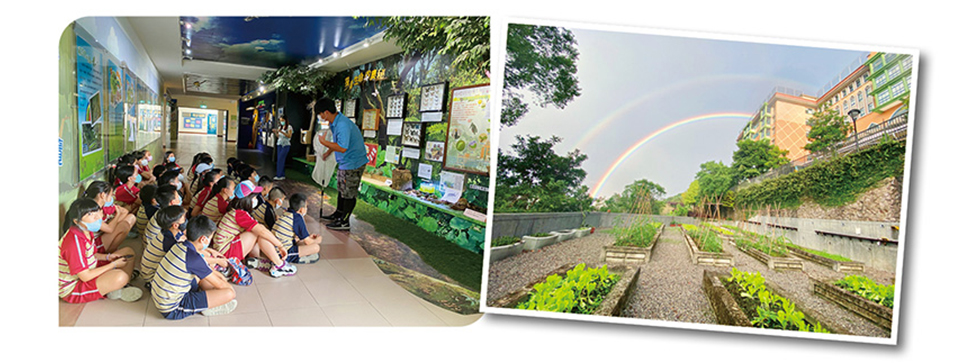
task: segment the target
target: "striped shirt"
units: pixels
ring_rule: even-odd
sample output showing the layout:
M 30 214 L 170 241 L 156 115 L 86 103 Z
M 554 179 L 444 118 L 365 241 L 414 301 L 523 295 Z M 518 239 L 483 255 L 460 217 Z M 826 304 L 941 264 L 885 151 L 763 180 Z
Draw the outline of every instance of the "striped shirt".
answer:
M 275 209 L 272 205 L 267 202 L 261 202 L 261 200 L 257 208 L 253 210 L 252 217 L 269 230 L 275 224 L 276 218 Z
M 161 231 L 161 228 L 155 218 L 150 218 L 146 229 L 142 235 L 144 245 L 149 241 L 157 238 Z
M 139 269 L 140 273 L 146 281 L 150 281 L 155 274 L 158 268 L 160 262 L 173 245 L 184 235 L 180 233 L 176 236 L 169 230 L 162 230 L 158 233 L 154 234 L 153 238 L 148 239 L 143 251 Z
M 194 198 L 193 202 L 195 206 L 199 206 L 203 209 L 207 200 L 208 195 L 210 194 L 211 188 L 210 186 L 205 186 Z M 191 187 L 191 190 L 194 190 L 194 187 Z
M 156 212 L 159 208 L 149 203 L 144 203 L 142 208 L 137 211 L 136 218 L 136 230 L 135 230 L 138 234 L 142 235 L 150 219 L 154 216 Z
M 229 202 L 229 200 L 224 199 L 221 195 L 216 195 L 207 201 L 202 211 L 202 215 L 204 215 L 210 219 L 215 223 L 218 224 L 222 217 L 222 216 L 226 214 Z
M 151 294 L 154 305 L 162 313 L 168 313 L 179 308 L 180 302 L 190 290 L 193 278 L 204 279 L 213 272 L 202 256 L 191 242 L 187 241 L 174 245 L 166 254 L 161 261 L 156 274 L 151 281 Z
M 92 269 L 97 267 L 97 262 L 95 254 L 95 247 L 87 232 L 83 231 L 78 226 L 71 226 L 62 239 L 60 243 L 59 266 L 59 297 L 64 298 L 72 294 L 84 295 L 92 293 L 99 294 L 98 290 L 89 291 L 73 292 L 74 289 L 79 280 L 77 274 L 88 269 Z
M 232 209 L 222 217 L 220 221 L 217 225 L 217 229 L 212 247 L 224 256 L 229 251 L 230 245 L 238 235 L 245 231 L 251 231 L 258 223 L 250 214 L 245 211 Z M 246 255 L 249 251 L 243 251 Z
M 309 236 L 303 216 L 289 209 L 286 213 L 277 220 L 272 230 L 275 236 L 282 244 L 288 250 L 293 247 L 294 241 L 305 239 Z

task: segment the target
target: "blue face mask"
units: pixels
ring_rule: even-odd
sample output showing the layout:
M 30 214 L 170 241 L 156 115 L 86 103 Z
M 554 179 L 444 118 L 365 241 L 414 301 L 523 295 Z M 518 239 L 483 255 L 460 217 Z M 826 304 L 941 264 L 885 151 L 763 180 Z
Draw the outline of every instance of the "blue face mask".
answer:
M 168 156 L 168 161 L 171 162 L 175 162 L 175 160 L 176 160 L 174 156 L 170 156 L 169 158 Z
M 114 198 L 110 197 L 110 199 L 104 203 L 104 207 L 108 207 L 113 206 L 114 200 Z
M 94 222 L 90 223 L 83 222 L 83 223 L 88 231 L 93 232 L 97 232 L 101 229 L 102 223 L 102 219 L 99 219 Z
M 256 184 L 257 184 L 259 180 L 260 179 L 258 175 L 256 175 L 252 178 L 253 180 Z
M 176 205 L 182 205 L 183 203 L 182 197 L 181 197 L 178 192 L 177 196 L 178 204 Z
M 140 174 L 136 174 L 136 176 L 134 182 L 136 183 L 140 183 L 142 180 L 142 178 Z

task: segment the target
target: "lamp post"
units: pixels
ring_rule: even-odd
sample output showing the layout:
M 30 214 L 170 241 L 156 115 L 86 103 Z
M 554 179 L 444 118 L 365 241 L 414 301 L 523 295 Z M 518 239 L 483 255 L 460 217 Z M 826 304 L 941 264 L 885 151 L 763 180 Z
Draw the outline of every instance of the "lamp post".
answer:
M 858 109 L 853 109 L 849 111 L 848 110 L 848 115 L 852 118 L 852 122 L 854 130 L 855 146 L 855 151 L 856 153 L 859 149 L 859 144 L 856 126 L 856 121 L 857 119 L 860 115 L 861 111 Z

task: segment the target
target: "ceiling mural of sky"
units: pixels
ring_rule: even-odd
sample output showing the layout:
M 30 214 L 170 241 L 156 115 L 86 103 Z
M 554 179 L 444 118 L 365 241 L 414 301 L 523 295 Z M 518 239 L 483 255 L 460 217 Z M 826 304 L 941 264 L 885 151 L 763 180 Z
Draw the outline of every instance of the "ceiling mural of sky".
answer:
M 193 59 L 274 68 L 295 64 L 307 64 L 357 43 L 382 31 L 380 27 L 366 26 L 366 18 L 355 19 L 351 17 L 202 17 L 180 16 L 182 26 L 181 33 L 185 39 L 185 55 Z

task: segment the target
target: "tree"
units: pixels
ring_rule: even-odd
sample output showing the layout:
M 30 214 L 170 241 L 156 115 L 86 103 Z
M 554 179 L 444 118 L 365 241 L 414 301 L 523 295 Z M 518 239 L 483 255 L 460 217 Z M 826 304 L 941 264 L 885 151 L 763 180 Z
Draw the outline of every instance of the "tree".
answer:
M 555 212 L 584 211 L 590 209 L 593 201 L 588 194 L 588 188 L 581 185 L 587 173 L 580 166 L 588 158 L 577 150 L 570 152 L 565 156 L 558 155 L 552 148 L 562 140 L 556 136 L 543 140 L 538 136 L 517 136 L 517 142 L 512 146 L 514 154 L 508 154 L 498 151 L 498 160 L 497 183 L 495 199 L 495 211 L 508 212 Z
M 737 142 L 738 149 L 734 152 L 732 165 L 737 181 L 741 181 L 755 177 L 764 173 L 769 170 L 788 163 L 790 159 L 786 158 L 788 151 L 780 149 L 775 145 L 766 140 L 756 141 L 745 139 Z
M 681 201 L 684 205 L 691 206 L 698 204 L 700 195 L 700 188 L 697 180 L 695 180 L 690 183 L 689 187 L 686 191 L 681 194 Z
M 416 54 L 436 51 L 443 55 L 455 55 L 452 66 L 464 71 L 474 70 L 480 73 L 488 73 L 490 66 L 490 17 L 441 17 L 435 16 L 405 17 L 397 16 L 395 17 L 373 17 L 367 18 L 366 25 L 379 26 L 385 28 L 384 40 L 394 40 L 396 44 L 407 52 Z
M 576 76 L 577 70 L 576 62 L 579 55 L 574 35 L 570 30 L 556 27 L 518 24 L 509 24 L 506 48 L 507 55 L 504 73 L 504 86 L 503 109 L 501 113 L 501 125 L 512 126 L 528 111 L 528 107 L 519 91 L 526 90 L 534 94 L 536 104 L 541 107 L 552 105 L 558 108 L 563 108 L 572 100 L 581 94 Z
M 840 142 L 846 139 L 850 126 L 844 115 L 838 114 L 840 113 L 825 106 L 818 110 L 807 120 L 807 124 L 810 128 L 807 134 L 809 143 L 803 148 L 811 152 L 820 152 L 830 150 L 836 154 L 836 145 Z
M 713 201 L 719 199 L 724 196 L 729 189 L 736 185 L 735 174 L 733 169 L 720 162 L 710 161 L 700 165 L 700 169 L 696 175 L 697 182 L 700 190 L 699 195 L 699 199 L 703 197 Z

